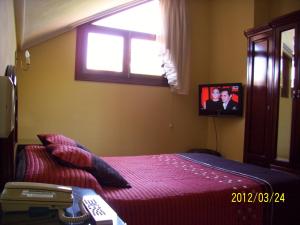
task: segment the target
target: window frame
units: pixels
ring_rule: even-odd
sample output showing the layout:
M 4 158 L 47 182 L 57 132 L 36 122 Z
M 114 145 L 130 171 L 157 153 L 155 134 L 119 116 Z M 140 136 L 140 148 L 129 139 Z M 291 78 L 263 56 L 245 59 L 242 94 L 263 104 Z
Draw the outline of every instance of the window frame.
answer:
M 130 47 L 131 39 L 134 38 L 146 40 L 155 40 L 156 36 L 155 35 L 139 32 L 106 27 L 94 25 L 90 23 L 81 25 L 82 26 L 77 27 L 76 49 L 75 62 L 75 80 L 84 81 L 106 82 L 115 83 L 133 84 L 155 86 L 160 86 L 167 87 L 168 83 L 166 78 L 162 76 L 155 76 L 139 74 L 130 73 L 129 67 L 130 63 L 130 53 L 131 55 Z M 117 35 L 124 37 L 123 62 L 123 72 L 118 72 L 86 69 L 87 47 L 88 32 Z

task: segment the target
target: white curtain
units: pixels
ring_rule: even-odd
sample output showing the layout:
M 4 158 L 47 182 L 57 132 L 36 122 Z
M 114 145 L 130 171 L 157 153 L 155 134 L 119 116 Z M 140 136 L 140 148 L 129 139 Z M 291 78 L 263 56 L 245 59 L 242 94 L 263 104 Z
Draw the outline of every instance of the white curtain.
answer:
M 189 90 L 189 65 L 190 53 L 188 37 L 187 23 L 186 0 L 159 0 L 160 4 L 161 12 L 163 23 L 163 27 L 161 33 L 158 38 L 161 43 L 163 47 L 163 67 L 165 71 L 165 75 L 172 90 L 179 94 L 188 94 Z

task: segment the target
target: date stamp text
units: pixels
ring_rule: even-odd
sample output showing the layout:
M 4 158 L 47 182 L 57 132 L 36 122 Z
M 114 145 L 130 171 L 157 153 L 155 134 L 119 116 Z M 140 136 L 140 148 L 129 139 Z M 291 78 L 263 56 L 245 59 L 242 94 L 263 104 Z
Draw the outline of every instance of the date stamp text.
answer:
M 285 193 L 279 193 L 275 192 L 269 193 L 264 193 L 260 192 L 254 193 L 234 192 L 232 194 L 231 202 L 234 203 L 277 203 L 284 203 L 285 201 Z

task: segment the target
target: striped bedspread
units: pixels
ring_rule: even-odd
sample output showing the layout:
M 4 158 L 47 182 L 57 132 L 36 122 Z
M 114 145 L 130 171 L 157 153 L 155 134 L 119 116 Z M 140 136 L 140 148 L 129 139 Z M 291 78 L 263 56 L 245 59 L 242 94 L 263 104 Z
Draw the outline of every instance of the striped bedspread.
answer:
M 101 194 L 112 206 L 118 213 L 120 217 L 130 225 L 226 225 L 261 225 L 264 223 L 263 218 L 263 208 L 261 204 L 253 203 L 232 203 L 233 198 L 232 193 L 258 193 L 263 191 L 263 184 L 259 182 L 240 175 L 237 175 L 201 164 L 197 163 L 175 154 L 167 154 L 163 155 L 138 156 L 130 157 L 105 157 L 103 158 L 123 175 L 131 185 L 132 189 L 125 189 L 105 188 Z
M 300 201 L 300 177 L 251 165 L 243 164 L 207 154 L 186 153 L 180 154 L 170 154 L 118 157 L 101 157 L 105 161 L 116 169 L 130 184 L 133 188 L 105 188 L 100 186 L 95 178 L 88 172 L 78 169 L 62 166 L 52 159 L 43 146 L 39 145 L 25 146 L 25 151 L 20 151 L 17 157 L 25 160 L 18 160 L 17 171 L 17 176 L 19 180 L 67 185 L 93 189 L 104 198 L 117 212 L 120 217 L 129 225 L 272 225 L 296 225 L 300 220 L 297 208 Z M 247 202 L 248 198 L 239 202 L 233 195 L 246 196 L 250 193 L 285 193 L 285 201 L 280 203 L 269 202 L 271 203 Z

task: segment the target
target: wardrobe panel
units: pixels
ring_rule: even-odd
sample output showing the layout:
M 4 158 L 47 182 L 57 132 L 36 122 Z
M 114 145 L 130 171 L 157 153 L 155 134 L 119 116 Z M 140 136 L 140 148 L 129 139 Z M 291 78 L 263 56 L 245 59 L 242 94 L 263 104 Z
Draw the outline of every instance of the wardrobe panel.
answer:
M 270 119 L 270 113 L 271 109 L 270 104 L 270 92 L 267 90 L 272 83 L 270 79 L 270 70 L 272 70 L 272 60 L 270 60 L 272 49 L 272 33 L 268 28 L 265 32 L 261 32 L 256 36 L 250 37 L 249 41 L 248 56 L 248 66 L 248 82 L 248 86 L 246 122 L 246 126 L 245 149 L 247 149 L 244 156 L 245 161 L 252 163 L 256 163 L 261 165 L 266 166 L 268 162 L 269 136 L 269 132 L 271 128 Z
M 296 11 L 275 19 L 265 26 L 251 29 L 245 32 L 248 39 L 247 86 L 247 95 L 244 152 L 244 161 L 250 163 L 261 165 L 300 174 L 300 67 L 300 11 Z

